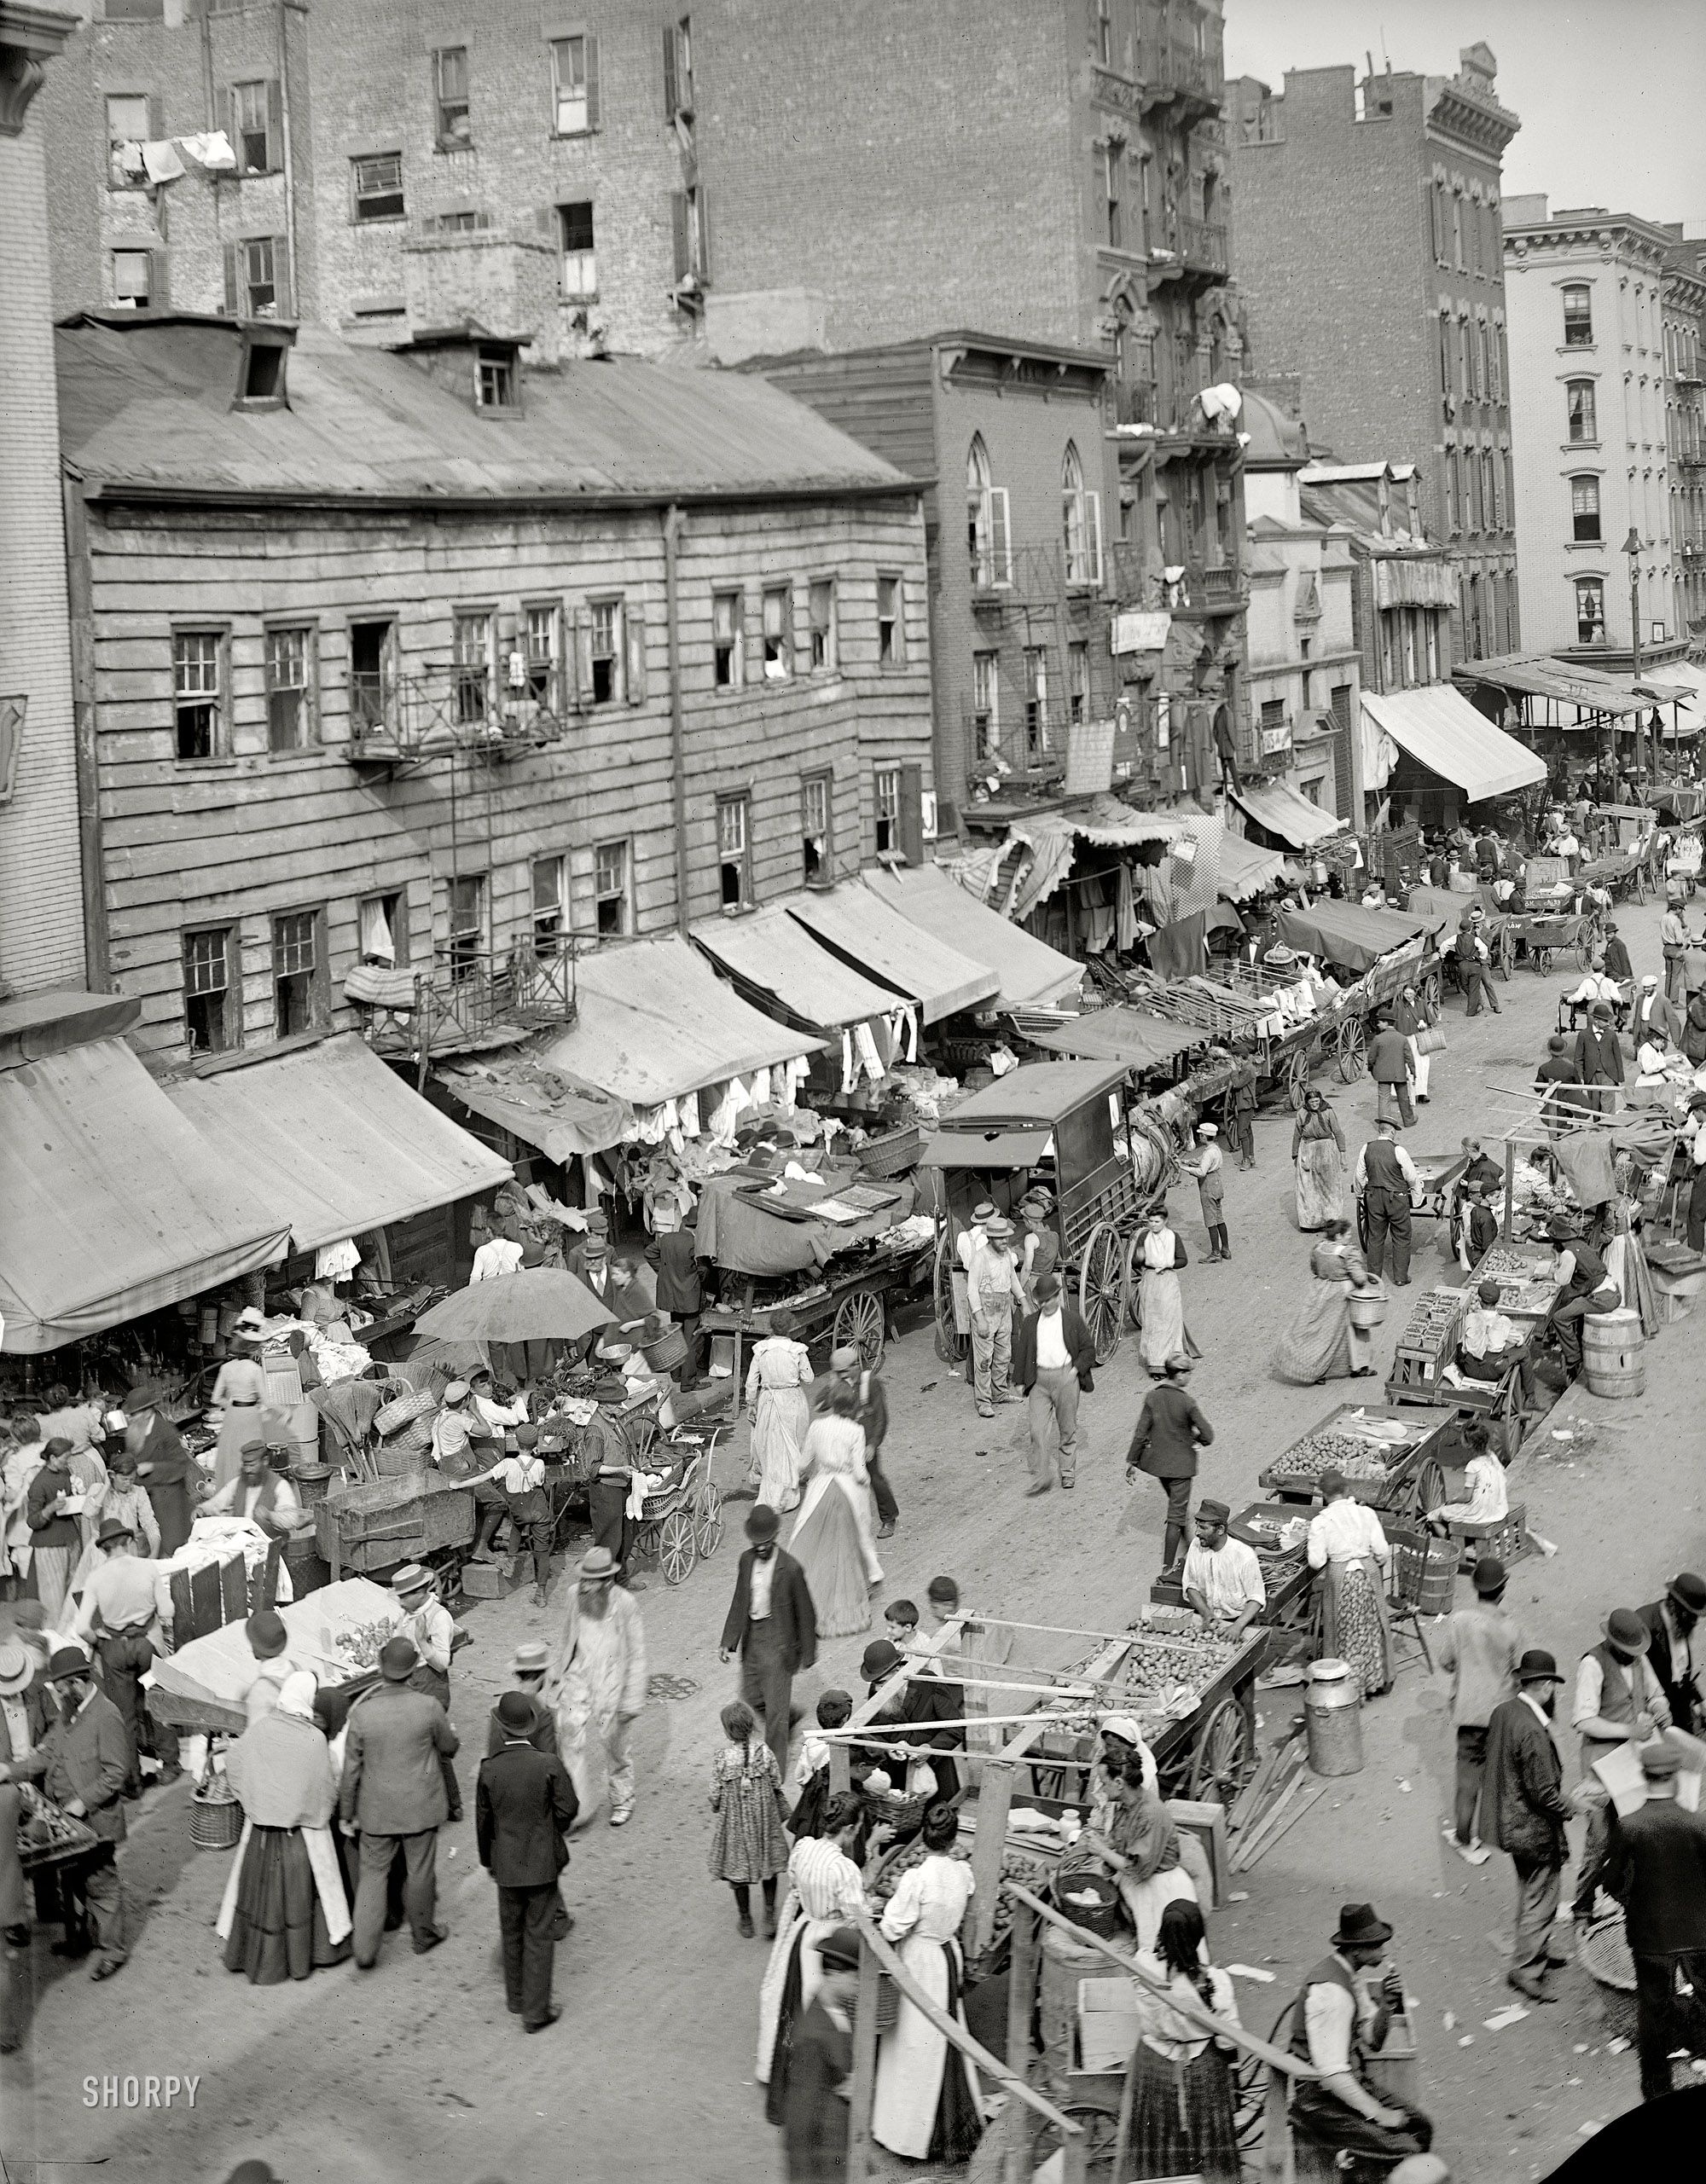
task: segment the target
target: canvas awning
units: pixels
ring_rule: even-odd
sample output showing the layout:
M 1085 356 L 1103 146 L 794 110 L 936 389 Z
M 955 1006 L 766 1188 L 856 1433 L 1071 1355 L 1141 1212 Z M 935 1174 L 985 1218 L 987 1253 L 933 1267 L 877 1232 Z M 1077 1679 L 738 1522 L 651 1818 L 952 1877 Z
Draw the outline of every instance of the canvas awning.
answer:
M 1363 692 L 1361 705 L 1378 727 L 1421 765 L 1461 788 L 1471 804 L 1507 794 L 1546 779 L 1546 762 L 1482 715 L 1459 691 L 1445 684 L 1377 694 Z
M 538 1063 L 642 1109 L 707 1086 L 821 1050 L 823 1041 L 780 1025 L 743 1001 L 687 941 L 674 935 L 606 947 L 583 957 L 577 965 L 577 1022 L 539 1050 Z
M 1110 795 L 1099 795 L 1081 810 L 1043 812 L 1013 823 L 1009 839 L 1024 844 L 1032 852 L 1014 892 L 1011 912 L 1015 918 L 1026 917 L 1052 894 L 1069 873 L 1080 839 L 1097 847 L 1129 848 L 1152 843 L 1173 843 L 1191 831 L 1187 821 L 1174 816 L 1139 812 Z
M 1695 663 L 1680 658 L 1644 675 L 1643 684 L 1661 693 L 1659 703 L 1682 709 L 1662 724 L 1662 733 L 1666 740 L 1697 735 L 1706 717 L 1706 669 Z
M 601 1151 L 622 1141 L 635 1118 L 629 1103 L 544 1066 L 533 1054 L 516 1052 L 472 1057 L 445 1064 L 434 1071 L 436 1080 L 474 1114 L 504 1128 L 560 1164 L 579 1156 Z
M 1053 1133 L 1044 1128 L 1004 1130 L 995 1128 L 986 1133 L 942 1130 L 923 1144 L 919 1157 L 919 1167 L 996 1171 L 1034 1167 L 1044 1158 Z
M 1280 911 L 1276 918 L 1277 936 L 1287 947 L 1312 954 L 1361 976 L 1379 959 L 1428 932 L 1437 930 L 1445 920 L 1432 915 L 1421 919 L 1390 909 L 1372 908 L 1329 899 L 1318 901 L 1309 912 Z
M 1057 1007 L 1079 994 L 1085 974 L 1084 966 L 1053 948 L 991 907 L 936 866 L 911 867 L 867 872 L 864 882 L 871 892 L 927 934 L 973 961 L 995 970 L 1001 980 L 997 1002 L 1004 1009 Z
M 1116 1061 L 1135 1071 L 1167 1064 L 1182 1053 L 1210 1045 L 1213 1035 L 1208 1029 L 1176 1024 L 1128 1006 L 1117 1005 L 1088 1011 L 1060 1025 L 1035 1030 L 1028 1034 L 1033 1043 L 1071 1057 Z
M 691 937 L 707 955 L 739 982 L 771 1000 L 798 1022 L 827 1029 L 839 1029 L 889 1012 L 902 1005 L 903 996 L 868 978 L 827 949 L 779 903 L 736 918 L 708 918 L 693 926 Z
M 997 973 L 932 936 L 856 880 L 827 891 L 789 898 L 783 907 L 833 953 L 917 1005 L 926 1024 L 993 999 L 1001 987 Z
M 1594 669 L 1565 664 L 1547 654 L 1515 654 L 1463 662 L 1453 668 L 1455 681 L 1545 697 L 1580 708 L 1619 715 L 1641 710 L 1646 701 L 1636 696 L 1630 685 Z
M 1303 850 L 1343 830 L 1347 822 L 1319 807 L 1285 783 L 1254 785 L 1233 792 L 1233 799 L 1250 818 L 1267 831 Z
M 511 1165 L 430 1104 L 351 1032 L 325 1041 L 169 1085 L 166 1096 L 202 1136 L 252 1179 L 258 1193 L 287 1218 L 293 1249 L 305 1252 L 450 1203 L 510 1179 Z
M 121 1038 L 94 1040 L 0 1072 L 0 1348 L 27 1353 L 49 1350 L 221 1285 L 283 1257 L 288 1247 L 288 1220 L 247 1172 L 176 1107 Z
M 1220 859 L 1218 880 L 1219 895 L 1230 902 L 1241 902 L 1281 883 L 1286 877 L 1286 859 L 1280 854 L 1265 849 L 1243 837 L 1223 829 L 1219 848 Z

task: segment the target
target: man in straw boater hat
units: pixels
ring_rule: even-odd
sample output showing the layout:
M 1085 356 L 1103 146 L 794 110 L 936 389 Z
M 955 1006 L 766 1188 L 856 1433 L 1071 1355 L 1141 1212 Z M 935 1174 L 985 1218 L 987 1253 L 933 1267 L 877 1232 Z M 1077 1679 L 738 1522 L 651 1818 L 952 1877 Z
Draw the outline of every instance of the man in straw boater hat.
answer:
M 1372 2088 L 1367 2077 L 1367 2059 L 1383 2047 L 1392 2011 L 1401 2007 L 1401 1990 L 1391 1969 L 1377 1988 L 1370 1975 L 1385 1961 L 1394 1930 L 1368 1903 L 1343 1904 L 1330 1953 L 1308 1973 L 1291 2009 L 1288 2046 L 1292 2054 L 1312 2064 L 1321 2076 L 1293 2081 L 1290 2116 L 1297 2132 L 1331 2152 L 1368 2155 L 1394 2162 L 1429 2152 L 1432 2125 L 1425 2114 Z
M 1564 1826 L 1577 1809 L 1562 1788 L 1563 1765 L 1553 1725 L 1558 1687 L 1564 1681 L 1551 1653 L 1530 1648 L 1514 1665 L 1515 1696 L 1505 1698 L 1492 1710 L 1486 1734 L 1484 1824 L 1490 1841 L 1512 1857 L 1517 1891 L 1506 1984 L 1529 1999 L 1546 2004 L 1559 1998 L 1551 1976 L 1553 1968 L 1569 1960 L 1550 1940 L 1559 1898 L 1561 1871 L 1569 1854 Z
M 55 1718 L 37 1653 L 20 1637 L 9 1633 L 0 1642 L 0 1935 L 15 1949 L 28 1946 L 30 1918 L 19 1847 L 19 1822 L 21 1799 L 15 1782 L 31 1751 L 39 1747 Z M 7 2044 L 6 1998 L 0 1995 L 0 2052 Z
M 1007 1217 L 996 1213 L 982 1223 L 982 1240 L 969 1253 L 966 1268 L 968 1301 L 971 1318 L 972 1376 L 977 1411 L 980 1416 L 993 1417 L 995 1404 L 1023 1400 L 1010 1383 L 1013 1310 L 1022 1300 L 1022 1284 L 1013 1246 L 1013 1229 Z

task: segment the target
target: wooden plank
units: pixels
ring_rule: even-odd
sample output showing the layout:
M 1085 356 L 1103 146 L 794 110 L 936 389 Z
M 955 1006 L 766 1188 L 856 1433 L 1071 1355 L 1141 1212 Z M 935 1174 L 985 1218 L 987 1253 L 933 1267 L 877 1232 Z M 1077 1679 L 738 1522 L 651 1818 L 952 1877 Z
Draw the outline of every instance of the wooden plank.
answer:
M 996 1913 L 1005 1849 L 1007 1828 L 1016 1779 L 1016 1765 L 1005 1760 L 984 1762 L 975 1808 L 977 1825 L 972 1858 L 974 1885 L 968 1953 L 977 1957 L 989 1947 Z
M 1029 2079 L 1032 2065 L 1031 2044 L 1032 2014 L 1040 1962 L 1040 1923 L 1021 1908 L 1013 1916 L 1005 2054 L 1009 2068 Z M 1031 2175 L 1032 2113 L 1022 2101 L 1015 2098 L 1008 2102 L 1004 2119 L 1003 2184 L 1030 2184 Z
M 865 2184 L 870 2174 L 873 2143 L 871 2124 L 873 2105 L 878 2038 L 877 2022 L 879 1964 L 868 1938 L 862 1937 L 858 1988 L 853 2030 L 853 2073 L 850 2102 L 849 2137 L 846 2175 L 850 2184 Z

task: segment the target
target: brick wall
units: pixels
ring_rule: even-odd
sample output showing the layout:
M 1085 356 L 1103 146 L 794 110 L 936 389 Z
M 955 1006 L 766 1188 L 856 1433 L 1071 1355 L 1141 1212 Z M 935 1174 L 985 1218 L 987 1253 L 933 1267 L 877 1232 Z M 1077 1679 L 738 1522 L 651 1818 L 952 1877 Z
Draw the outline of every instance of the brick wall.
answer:
M 0 804 L 0 994 L 82 984 L 85 973 L 68 615 L 51 323 L 44 99 L 38 96 L 20 136 L 0 135 L 0 455 L 5 515 L 0 522 L 0 706 L 16 698 L 26 700 L 26 724 L 12 802 Z

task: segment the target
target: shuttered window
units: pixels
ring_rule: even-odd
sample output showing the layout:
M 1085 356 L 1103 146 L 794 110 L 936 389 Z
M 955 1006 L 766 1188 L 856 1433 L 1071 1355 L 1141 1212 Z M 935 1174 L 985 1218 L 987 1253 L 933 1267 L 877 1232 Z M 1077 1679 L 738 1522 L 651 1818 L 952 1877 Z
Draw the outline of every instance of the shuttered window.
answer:
M 597 130 L 600 120 L 598 42 L 595 35 L 583 32 L 552 41 L 554 133 L 560 136 L 577 136 Z

